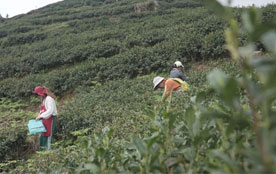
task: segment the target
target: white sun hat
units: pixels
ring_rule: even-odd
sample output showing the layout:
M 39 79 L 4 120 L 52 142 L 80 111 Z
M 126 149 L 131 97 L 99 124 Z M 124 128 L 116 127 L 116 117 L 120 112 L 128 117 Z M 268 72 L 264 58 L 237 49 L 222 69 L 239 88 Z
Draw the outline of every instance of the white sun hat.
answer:
M 177 61 L 174 63 L 175 67 L 184 67 L 182 63 L 179 61 Z
M 162 77 L 158 76 L 153 79 L 153 83 L 154 85 L 153 90 L 155 90 L 155 88 L 165 79 Z

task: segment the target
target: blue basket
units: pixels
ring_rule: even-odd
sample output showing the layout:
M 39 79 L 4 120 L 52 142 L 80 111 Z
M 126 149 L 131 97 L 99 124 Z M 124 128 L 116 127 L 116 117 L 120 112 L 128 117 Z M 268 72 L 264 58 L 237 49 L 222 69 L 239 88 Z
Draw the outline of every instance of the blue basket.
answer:
M 38 133 L 46 132 L 46 130 L 42 122 L 42 120 L 29 120 L 28 124 L 28 128 L 31 135 Z

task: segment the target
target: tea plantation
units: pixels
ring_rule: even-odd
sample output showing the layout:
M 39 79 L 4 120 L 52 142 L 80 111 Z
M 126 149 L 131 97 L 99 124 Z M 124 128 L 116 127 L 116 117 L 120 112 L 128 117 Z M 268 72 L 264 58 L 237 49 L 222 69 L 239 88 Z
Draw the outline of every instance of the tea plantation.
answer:
M 251 173 L 276 173 L 276 79 L 276 33 L 276 5 L 270 5 L 260 8 L 236 8 L 224 7 L 214 0 L 152 0 L 148 1 L 136 0 L 66 0 L 8 19 L 0 18 L 0 173 L 121 173 Z M 35 118 L 38 114 L 40 101 L 31 93 L 35 86 L 48 86 L 57 96 L 59 128 L 55 135 L 52 151 L 38 151 L 38 135 L 29 135 L 27 127 L 28 120 Z M 177 59 L 184 63 L 184 73 L 188 78 L 190 88 L 189 92 L 179 93 L 174 92 L 165 102 L 161 101 L 163 90 L 152 91 L 152 81 L 155 76 L 168 77 L 173 64 Z M 254 55 L 254 50 L 263 50 L 263 55 Z

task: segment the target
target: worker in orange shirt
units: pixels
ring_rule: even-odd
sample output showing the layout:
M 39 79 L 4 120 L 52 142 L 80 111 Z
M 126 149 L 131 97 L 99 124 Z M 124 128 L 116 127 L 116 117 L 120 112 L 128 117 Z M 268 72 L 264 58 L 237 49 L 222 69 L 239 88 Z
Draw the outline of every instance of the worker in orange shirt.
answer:
M 162 101 L 164 101 L 171 95 L 172 91 L 187 91 L 188 89 L 188 84 L 184 81 L 178 78 L 170 78 L 168 79 L 158 76 L 154 78 L 153 81 L 154 86 L 153 89 L 154 91 L 157 88 L 164 88 L 164 92 L 162 96 Z

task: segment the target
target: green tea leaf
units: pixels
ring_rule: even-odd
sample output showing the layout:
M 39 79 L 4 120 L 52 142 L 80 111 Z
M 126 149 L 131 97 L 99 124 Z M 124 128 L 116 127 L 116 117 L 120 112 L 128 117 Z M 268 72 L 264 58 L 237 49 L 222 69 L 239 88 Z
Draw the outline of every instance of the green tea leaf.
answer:
M 140 153 L 142 155 L 144 155 L 146 152 L 146 147 L 144 142 L 140 138 L 135 136 L 135 138 L 134 136 L 132 140 L 133 142 L 133 143 Z

